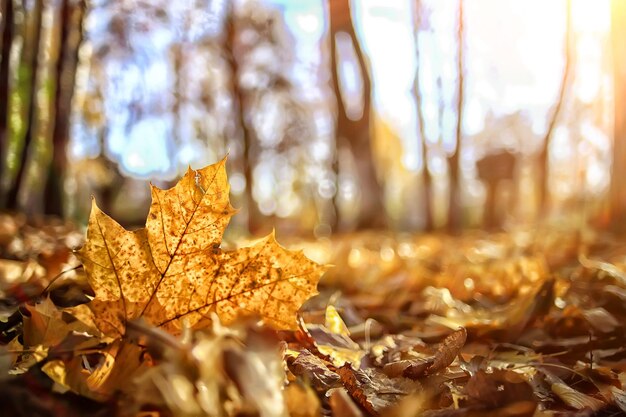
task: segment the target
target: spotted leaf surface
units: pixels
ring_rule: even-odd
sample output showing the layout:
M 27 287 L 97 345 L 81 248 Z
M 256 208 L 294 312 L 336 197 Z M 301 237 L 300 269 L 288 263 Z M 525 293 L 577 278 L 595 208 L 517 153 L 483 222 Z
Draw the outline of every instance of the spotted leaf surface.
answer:
M 278 244 L 272 234 L 252 246 L 225 253 L 220 247 L 223 233 L 235 211 L 229 201 L 229 188 L 225 167 L 226 159 L 197 171 L 189 169 L 183 178 L 171 189 L 163 190 L 151 185 L 152 201 L 145 228 L 129 232 L 99 209 L 94 201 L 89 220 L 86 243 L 78 253 L 84 265 L 95 294 L 94 300 L 88 304 L 89 312 L 83 306 L 81 315 L 92 314 L 92 320 L 101 332 L 112 337 L 124 335 L 126 321 L 142 317 L 150 323 L 174 333 L 179 331 L 184 320 L 190 326 L 197 328 L 209 323 L 209 312 L 214 311 L 222 322 L 228 323 L 243 315 L 259 316 L 267 323 L 279 328 L 296 328 L 296 314 L 302 303 L 316 292 L 316 285 L 325 268 L 306 258 L 303 253 L 286 250 Z

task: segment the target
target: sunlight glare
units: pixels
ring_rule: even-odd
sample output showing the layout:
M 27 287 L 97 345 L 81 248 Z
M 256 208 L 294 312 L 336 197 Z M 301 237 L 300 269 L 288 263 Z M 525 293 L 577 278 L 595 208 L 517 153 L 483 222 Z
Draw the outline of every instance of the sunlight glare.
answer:
M 318 33 L 322 24 L 318 16 L 312 13 L 305 14 L 300 14 L 296 16 L 295 21 L 299 28 L 304 32 L 310 34 L 314 34 Z

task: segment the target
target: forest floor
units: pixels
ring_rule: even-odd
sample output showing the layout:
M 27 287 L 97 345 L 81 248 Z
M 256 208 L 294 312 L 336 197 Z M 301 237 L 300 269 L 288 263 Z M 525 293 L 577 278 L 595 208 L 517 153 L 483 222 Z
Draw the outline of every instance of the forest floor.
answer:
M 29 224 L 20 216 L 0 215 L 0 398 L 2 415 L 31 416 L 127 415 L 132 416 L 193 416 L 197 415 L 294 416 L 613 416 L 626 415 L 626 240 L 603 232 L 547 228 L 491 233 L 472 231 L 456 237 L 441 235 L 402 235 L 370 232 L 294 243 L 313 259 L 333 265 L 319 283 L 320 294 L 309 300 L 299 312 L 299 330 L 277 331 L 247 320 L 227 327 L 217 324 L 203 333 L 174 338 L 140 322 L 128 327 L 142 335 L 132 349 L 122 344 L 102 355 L 102 345 L 77 348 L 80 332 L 61 333 L 64 337 L 41 350 L 32 332 L 36 320 L 45 321 L 47 331 L 54 332 L 52 317 L 62 317 L 64 327 L 73 325 L 62 313 L 63 308 L 88 301 L 91 295 L 82 270 L 70 249 L 81 245 L 85 237 L 70 224 L 54 220 Z M 66 374 L 49 377 L 61 362 L 76 364 L 87 384 L 75 385 Z M 117 361 L 134 369 L 133 378 L 104 369 Z M 30 350 L 16 349 L 30 339 Z

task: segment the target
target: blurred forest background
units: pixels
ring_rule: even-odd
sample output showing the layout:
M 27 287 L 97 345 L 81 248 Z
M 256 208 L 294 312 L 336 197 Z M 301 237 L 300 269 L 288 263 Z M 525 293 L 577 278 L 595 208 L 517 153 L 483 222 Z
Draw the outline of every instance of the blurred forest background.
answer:
M 233 218 L 234 231 L 260 233 L 274 227 L 285 233 L 322 237 L 338 231 L 378 228 L 406 231 L 450 230 L 480 227 L 492 229 L 548 221 L 605 226 L 626 224 L 626 49 L 626 0 L 478 0 L 1 0 L 0 97 L 0 207 L 33 215 L 50 214 L 86 221 L 92 193 L 105 211 L 129 225 L 143 222 L 150 199 L 146 179 L 167 187 L 187 168 L 208 165 L 228 154 L 232 200 L 241 213 Z

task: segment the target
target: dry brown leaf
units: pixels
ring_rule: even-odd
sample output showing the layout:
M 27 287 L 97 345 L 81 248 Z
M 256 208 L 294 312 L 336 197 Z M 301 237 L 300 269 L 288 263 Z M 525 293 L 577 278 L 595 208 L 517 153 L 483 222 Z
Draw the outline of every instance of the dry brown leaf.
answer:
M 385 364 L 383 368 L 383 372 L 390 377 L 404 376 L 404 377 L 412 379 L 417 379 L 424 376 L 425 372 L 432 364 L 434 360 L 434 356 L 433 357 L 425 358 L 402 360 Z
M 612 386 L 608 389 L 610 390 L 613 402 L 622 412 L 626 413 L 626 392 L 622 389 L 617 388 L 617 387 Z
M 431 365 L 426 370 L 425 374 L 432 374 L 446 368 L 446 367 L 452 363 L 466 342 L 467 336 L 467 332 L 464 327 L 449 335 L 444 340 L 439 346 L 435 354 L 435 357 Z
M 317 350 L 322 354 L 330 358 L 333 364 L 338 367 L 342 366 L 346 363 L 349 363 L 356 368 L 358 368 L 365 353 L 361 346 L 352 339 L 349 331 L 346 325 L 336 309 L 333 305 L 327 305 L 325 313 L 325 325 L 318 325 L 312 324 L 307 326 L 307 332 L 311 335 Z
M 316 292 L 316 285 L 325 268 L 307 259 L 302 252 L 291 252 L 278 245 L 272 233 L 253 246 L 230 252 L 223 252 L 220 248 L 222 236 L 230 218 L 235 212 L 229 201 L 229 190 L 224 161 L 196 171 L 189 169 L 183 178 L 171 189 L 163 190 L 151 185 L 152 201 L 145 228 L 129 232 L 99 209 L 94 201 L 89 221 L 86 242 L 78 254 L 84 265 L 96 297 L 89 305 L 95 324 L 103 334 L 115 337 L 124 335 L 126 321 L 141 317 L 151 324 L 177 334 L 183 320 L 193 327 L 203 327 L 208 321 L 209 312 L 215 311 L 223 323 L 228 324 L 241 315 L 261 316 L 268 324 L 281 328 L 296 328 L 296 313 L 303 302 Z M 75 314 L 82 316 L 86 314 L 85 307 L 74 309 Z
M 552 392 L 568 406 L 577 410 L 581 410 L 586 408 L 594 411 L 598 411 L 608 405 L 603 401 L 599 399 L 583 393 L 569 386 L 560 378 L 545 370 L 542 370 L 549 385 Z
M 501 415 L 532 416 L 537 406 L 537 400 L 533 393 L 533 389 L 521 375 L 511 370 L 506 370 L 496 369 L 489 373 L 481 369 L 471 377 L 465 388 L 469 398 L 468 401 L 475 407 L 482 409 L 500 410 Z M 504 409 L 511 406 L 511 409 L 505 414 Z
M 69 341 L 69 351 L 77 351 L 81 346 L 73 343 L 77 341 L 76 335 L 83 333 L 98 333 L 94 330 L 68 313 L 59 310 L 48 297 L 42 301 L 34 305 L 25 305 L 23 314 L 22 343 L 16 338 L 12 342 L 12 351 L 15 355 L 14 365 L 14 373 L 21 373 L 37 363 L 55 355 L 63 355 L 68 353 L 67 341 Z M 95 341 L 95 338 L 88 338 Z
M 363 413 L 361 411 L 351 398 L 346 389 L 342 388 L 336 388 L 329 391 L 329 403 L 334 416 L 353 417 L 363 417 Z
M 311 353 L 307 350 L 303 350 L 291 364 L 290 369 L 294 375 L 305 378 L 312 386 L 312 387 L 321 392 L 325 392 L 329 389 L 340 385 L 340 377 L 334 372 L 330 370 L 324 361 Z
M 135 388 L 131 381 L 147 369 L 147 364 L 142 359 L 143 352 L 142 348 L 129 342 L 117 340 L 97 353 L 98 361 L 91 369 L 87 364 L 89 358 L 84 355 L 73 356 L 69 361 L 57 360 L 49 361 L 43 365 L 42 371 L 58 384 L 79 394 L 100 401 L 106 400 L 114 393 L 118 391 L 130 391 Z
M 41 345 L 47 347 L 52 347 L 61 343 L 72 331 L 81 332 L 86 332 L 90 330 L 86 325 L 68 314 L 58 310 L 48 297 L 45 300 L 32 306 L 26 305 L 28 313 L 23 319 L 23 339 L 25 348 Z
M 588 408 L 596 412 L 606 406 L 606 403 L 596 398 L 592 397 L 574 389 L 562 382 L 556 382 L 551 384 L 552 391 L 567 405 L 578 410 Z
M 370 368 L 354 370 L 347 364 L 342 367 L 337 369 L 345 388 L 355 401 L 369 413 L 375 416 L 379 415 L 382 411 L 396 404 L 399 399 L 409 394 L 421 391 L 422 388 L 419 382 L 404 378 L 389 378 L 383 373 L 378 371 L 374 368 Z
M 324 326 L 312 324 L 307 326 L 308 334 L 312 337 L 315 347 L 319 353 L 328 357 L 335 367 L 340 367 L 347 363 L 351 364 L 353 367 L 358 368 L 365 354 L 364 350 L 348 336 L 332 332 Z

